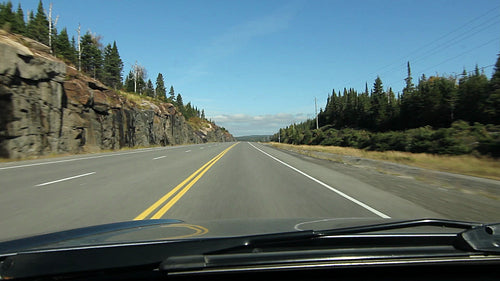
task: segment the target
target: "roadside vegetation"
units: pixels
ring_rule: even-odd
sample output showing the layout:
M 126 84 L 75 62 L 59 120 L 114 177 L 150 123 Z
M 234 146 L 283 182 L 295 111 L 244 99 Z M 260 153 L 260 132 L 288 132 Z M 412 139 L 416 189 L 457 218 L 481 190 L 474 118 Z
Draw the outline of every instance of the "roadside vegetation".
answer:
M 407 165 L 423 168 L 447 172 L 500 180 L 500 160 L 485 156 L 461 155 L 438 155 L 426 153 L 414 153 L 395 151 L 386 151 L 382 152 L 376 151 L 369 151 L 355 148 L 334 146 L 314 145 L 296 145 L 272 142 L 271 145 L 278 148 L 285 149 L 301 153 L 306 155 L 313 156 L 312 152 L 321 152 L 331 154 L 318 157 L 330 160 L 339 160 L 338 155 L 345 156 L 353 156 L 363 158 L 386 161 Z
M 334 91 L 328 96 L 326 105 L 317 116 L 318 128 L 315 120 L 311 119 L 299 124 L 293 124 L 279 130 L 270 140 L 290 144 L 327 145 L 356 148 L 371 151 L 394 151 L 454 155 L 484 155 L 496 158 L 500 157 L 500 55 L 495 65 L 494 72 L 490 80 L 478 66 L 471 72 L 463 71 L 461 77 L 432 76 L 428 78 L 424 75 L 419 78 L 417 85 L 414 85 L 409 62 L 407 68 L 406 86 L 396 96 L 392 88 L 384 89 L 381 78 L 377 77 L 370 91 L 366 83 L 364 92 L 345 88 L 341 91 Z
M 91 77 L 98 80 L 127 98 L 139 104 L 142 99 L 146 99 L 152 102 L 165 102 L 172 103 L 184 116 L 188 120 L 193 117 L 205 118 L 205 113 L 203 109 L 199 109 L 190 102 L 185 104 L 180 93 L 176 93 L 172 84 L 167 90 L 163 73 L 158 73 L 154 83 L 148 76 L 146 68 L 136 62 L 131 68 L 127 76 L 123 78 L 123 65 L 116 42 L 104 44 L 103 37 L 89 30 L 83 34 L 78 33 L 77 37 L 68 35 L 68 30 L 65 26 L 59 30 L 56 25 L 56 19 L 52 17 L 50 7 L 48 16 L 41 0 L 39 1 L 36 12 L 29 10 L 26 16 L 19 2 L 18 7 L 13 7 L 12 0 L 0 3 L 0 28 L 6 31 L 28 37 L 48 46 L 53 55 Z M 76 29 L 81 30 L 80 26 L 69 29 Z

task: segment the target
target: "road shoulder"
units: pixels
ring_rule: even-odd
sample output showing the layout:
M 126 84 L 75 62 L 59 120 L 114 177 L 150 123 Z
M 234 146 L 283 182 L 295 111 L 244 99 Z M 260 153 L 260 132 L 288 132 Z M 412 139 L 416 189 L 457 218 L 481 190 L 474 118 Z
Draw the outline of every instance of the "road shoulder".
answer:
M 329 153 L 282 149 L 267 145 L 267 146 L 310 162 L 319 164 L 341 173 L 352 176 L 368 184 L 418 204 L 430 210 L 440 213 L 449 218 L 466 219 L 480 221 L 490 220 L 498 222 L 500 211 L 500 181 L 453 174 L 414 167 L 382 161 L 349 156 L 338 155 Z

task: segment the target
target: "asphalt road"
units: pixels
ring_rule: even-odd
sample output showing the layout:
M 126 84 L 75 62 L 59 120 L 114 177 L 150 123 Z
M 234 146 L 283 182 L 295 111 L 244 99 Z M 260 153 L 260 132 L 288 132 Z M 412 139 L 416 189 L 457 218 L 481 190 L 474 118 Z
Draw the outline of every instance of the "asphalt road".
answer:
M 419 218 L 426 217 L 445 218 L 439 211 L 440 205 L 430 208 L 369 184 L 354 175 L 342 173 L 319 161 L 313 162 L 259 143 L 240 142 L 236 143 L 218 143 L 145 149 L 55 158 L 40 160 L 4 163 L 0 164 L 0 241 L 16 237 L 112 222 L 156 218 L 173 218 L 188 221 L 202 221 L 228 219 L 280 218 Z

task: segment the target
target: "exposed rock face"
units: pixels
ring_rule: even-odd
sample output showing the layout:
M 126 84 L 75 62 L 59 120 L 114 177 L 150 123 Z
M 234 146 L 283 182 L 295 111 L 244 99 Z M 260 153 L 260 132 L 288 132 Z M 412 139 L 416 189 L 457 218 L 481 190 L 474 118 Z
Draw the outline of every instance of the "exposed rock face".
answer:
M 152 102 L 140 99 L 131 100 L 109 89 L 99 82 L 81 74 L 71 67 L 42 51 L 41 47 L 20 37 L 14 38 L 10 35 L 0 34 L 0 157 L 17 158 L 49 154 L 91 152 L 126 147 L 196 143 L 216 141 L 234 141 L 232 135 L 214 125 L 201 131 L 194 131 L 172 104 Z

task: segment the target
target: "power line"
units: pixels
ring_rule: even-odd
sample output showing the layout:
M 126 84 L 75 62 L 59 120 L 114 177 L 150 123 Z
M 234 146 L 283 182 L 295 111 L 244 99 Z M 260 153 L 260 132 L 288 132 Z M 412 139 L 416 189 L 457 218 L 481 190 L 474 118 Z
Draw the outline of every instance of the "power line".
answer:
M 392 73 L 397 70 L 399 71 L 401 67 L 405 67 L 407 61 L 415 62 L 416 61 L 421 61 L 437 53 L 444 51 L 458 42 L 471 37 L 483 31 L 500 22 L 497 14 L 484 20 L 463 32 L 452 38 L 443 42 L 439 42 L 461 30 L 473 23 L 498 10 L 500 7 L 499 5 L 476 17 L 470 20 L 449 32 L 428 43 L 424 44 L 410 52 L 406 55 L 397 60 L 396 60 L 389 64 L 370 73 L 368 77 L 376 74 L 380 76 Z M 456 56 L 438 64 L 437 66 L 471 51 L 491 43 L 491 40 L 489 42 L 462 53 Z M 390 69 L 382 73 L 377 73 L 381 70 L 385 69 L 399 62 L 399 65 Z M 409 59 L 416 54 L 419 54 L 413 60 Z M 436 44 L 439 44 L 430 49 L 426 49 Z M 404 63 L 400 62 L 404 59 Z M 479 28 L 482 29 L 475 30 Z
M 384 69 L 396 63 L 400 63 L 402 59 L 403 60 L 407 61 L 410 56 L 414 53 L 417 53 L 422 50 L 436 43 L 445 38 L 467 26 L 472 23 L 495 11 L 500 8 L 500 5 L 478 16 L 467 22 L 455 29 L 443 35 L 438 38 L 433 40 L 428 43 L 424 44 L 417 48 L 409 52 L 409 55 L 406 55 L 397 60 L 396 60 L 389 64 L 369 74 L 369 76 L 376 74 L 383 69 Z M 498 17 L 498 15 L 496 15 L 492 18 Z
M 465 54 L 480 48 L 484 46 L 488 45 L 500 39 L 500 37 L 496 37 L 498 38 L 495 38 L 473 48 L 463 52 L 457 55 L 447 59 L 433 66 L 428 68 L 421 72 L 425 72 L 429 70 L 445 63 L 449 61 L 459 57 Z
M 491 23 L 485 27 L 477 31 L 474 30 L 487 22 L 484 22 L 479 25 L 475 26 L 471 29 L 466 32 L 454 37 L 451 39 L 429 50 L 425 53 L 421 55 L 409 60 L 412 64 L 423 60 L 431 56 L 441 52 L 456 44 L 457 43 L 474 36 L 481 32 L 498 23 L 500 23 L 500 19 Z M 396 70 L 406 65 L 406 61 L 395 68 L 393 68 L 379 75 L 384 75 L 388 73 L 391 73 Z M 467 34 L 472 32 L 472 34 Z

